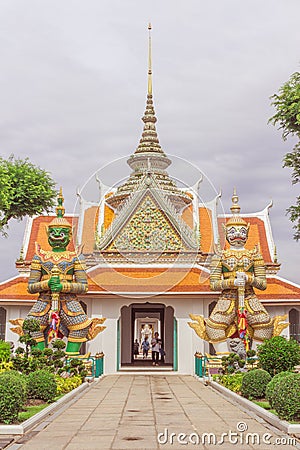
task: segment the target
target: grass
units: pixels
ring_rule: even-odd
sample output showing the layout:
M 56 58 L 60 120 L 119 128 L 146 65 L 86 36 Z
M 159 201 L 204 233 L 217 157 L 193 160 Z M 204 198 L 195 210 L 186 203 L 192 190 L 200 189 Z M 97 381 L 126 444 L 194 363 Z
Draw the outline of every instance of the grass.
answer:
M 50 406 L 49 405 L 48 401 L 47 403 L 43 403 L 36 405 L 28 405 L 24 407 L 24 411 L 19 412 L 18 417 L 18 421 L 21 422 L 22 422 L 30 418 L 48 406 Z M 66 394 L 62 394 L 54 398 L 56 399 L 52 402 L 55 402 L 64 396 Z
M 278 417 L 278 414 L 275 409 L 271 409 L 271 407 L 268 401 L 264 399 L 260 400 L 251 400 L 252 402 L 253 403 L 261 407 L 271 413 Z M 300 424 L 300 419 L 295 421 L 289 420 L 290 423 L 295 424 Z M 226 386 L 225 387 L 233 392 L 235 392 L 231 389 Z M 219 382 L 217 381 L 219 380 L 215 379 L 213 380 Z M 238 392 L 235 393 L 239 394 Z
M 271 409 L 270 405 L 268 401 L 256 401 L 252 400 L 252 402 L 263 408 L 267 410 L 271 410 Z
M 277 416 L 279 416 L 278 415 L 275 409 L 271 409 L 271 407 L 268 401 L 264 400 L 259 401 L 255 400 L 252 400 L 252 402 L 268 411 Z
M 18 421 L 21 422 L 22 422 L 30 418 L 48 406 L 50 405 L 47 403 L 43 403 L 39 405 L 29 406 L 25 407 L 25 410 L 20 412 L 18 416 Z

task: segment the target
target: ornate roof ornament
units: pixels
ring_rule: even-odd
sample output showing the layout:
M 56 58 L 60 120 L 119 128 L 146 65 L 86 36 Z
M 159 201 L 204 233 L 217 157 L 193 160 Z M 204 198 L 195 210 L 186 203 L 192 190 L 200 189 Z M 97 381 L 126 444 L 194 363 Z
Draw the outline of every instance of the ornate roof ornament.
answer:
M 57 200 L 56 215 L 57 217 L 52 220 L 49 225 L 48 228 L 58 227 L 67 228 L 72 228 L 72 225 L 64 218 L 65 210 L 64 205 L 63 207 L 64 199 L 62 192 L 62 188 L 61 186 Z
M 233 192 L 232 201 L 232 205 L 230 209 L 232 213 L 232 217 L 226 222 L 226 227 L 229 227 L 237 225 L 249 227 L 250 226 L 240 215 L 240 211 L 241 209 L 239 203 L 239 198 L 236 192 L 236 188 L 234 188 Z
M 181 210 L 186 206 L 191 203 L 191 198 L 177 187 L 175 183 L 169 176 L 165 169 L 172 163 L 166 155 L 160 145 L 156 129 L 156 125 L 157 119 L 155 113 L 153 101 L 152 64 L 152 52 L 151 31 L 152 27 L 150 23 L 148 26 L 149 33 L 148 44 L 148 82 L 146 108 L 142 120 L 144 124 L 142 135 L 139 143 L 133 155 L 131 155 L 127 162 L 130 167 L 133 171 L 127 181 L 123 185 L 119 186 L 116 192 L 107 199 L 108 205 L 115 209 L 119 209 L 123 204 L 125 199 L 141 186 L 141 180 L 150 170 L 159 188 L 163 190 L 168 196 L 170 200 L 174 205 L 177 211 Z

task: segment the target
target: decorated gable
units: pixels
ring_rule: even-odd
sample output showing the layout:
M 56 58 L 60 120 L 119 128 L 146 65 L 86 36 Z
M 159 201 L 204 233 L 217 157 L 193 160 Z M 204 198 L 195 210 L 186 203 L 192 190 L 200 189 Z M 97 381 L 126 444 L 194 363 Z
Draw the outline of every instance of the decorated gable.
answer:
M 180 234 L 180 230 L 177 230 L 171 222 L 166 214 L 150 194 L 148 193 L 136 209 L 134 213 L 117 235 L 113 239 L 113 241 L 107 250 L 110 251 L 152 251 L 156 252 L 173 251 L 179 251 L 185 247 Z

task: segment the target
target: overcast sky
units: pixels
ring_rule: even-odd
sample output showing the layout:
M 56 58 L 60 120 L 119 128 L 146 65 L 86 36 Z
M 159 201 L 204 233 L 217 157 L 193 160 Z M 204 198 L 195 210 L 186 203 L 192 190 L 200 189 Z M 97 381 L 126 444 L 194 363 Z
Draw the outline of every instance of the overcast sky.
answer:
M 154 97 L 160 142 L 165 152 L 187 160 L 204 172 L 216 189 L 222 188 L 224 210 L 229 211 L 232 187 L 237 186 L 243 213 L 262 210 L 273 198 L 274 205 L 270 212 L 273 233 L 282 265 L 279 275 L 300 283 L 299 266 L 300 260 L 299 244 L 292 239 L 293 229 L 284 210 L 294 202 L 300 187 L 291 185 L 290 170 L 282 168 L 283 155 L 293 147 L 293 140 L 282 142 L 280 132 L 267 122 L 274 112 L 269 99 L 300 65 L 299 0 L 217 0 L 213 1 L 135 0 L 68 0 L 0 0 L 0 37 L 1 55 L 0 86 L 1 90 L 0 113 L 0 135 L 1 155 L 7 157 L 12 153 L 22 158 L 29 156 L 31 161 L 49 171 L 59 186 L 63 185 L 66 211 L 73 211 L 76 200 L 75 189 L 82 186 L 95 170 L 121 157 L 123 178 L 131 173 L 125 158 L 134 152 L 141 134 L 147 83 L 147 23 L 152 22 Z M 11 222 L 9 239 L 0 238 L 0 281 L 16 274 L 14 262 L 20 253 L 24 224 Z

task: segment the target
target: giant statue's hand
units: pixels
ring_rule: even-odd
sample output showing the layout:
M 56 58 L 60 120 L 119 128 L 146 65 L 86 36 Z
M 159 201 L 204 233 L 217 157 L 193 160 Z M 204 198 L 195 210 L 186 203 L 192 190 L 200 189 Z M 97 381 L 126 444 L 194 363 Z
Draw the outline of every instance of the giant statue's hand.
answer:
M 245 287 L 246 283 L 248 280 L 248 275 L 243 272 L 236 272 L 236 276 L 237 276 L 235 280 L 234 281 L 234 286 L 239 287 Z
M 53 276 L 49 279 L 48 284 L 49 289 L 50 287 L 51 292 L 59 292 L 61 291 L 63 287 L 60 281 L 60 277 L 58 276 Z

